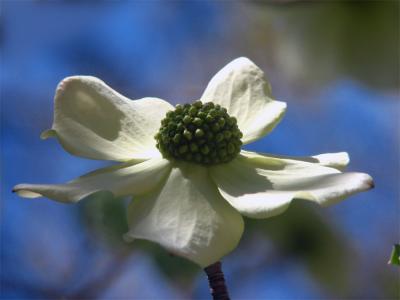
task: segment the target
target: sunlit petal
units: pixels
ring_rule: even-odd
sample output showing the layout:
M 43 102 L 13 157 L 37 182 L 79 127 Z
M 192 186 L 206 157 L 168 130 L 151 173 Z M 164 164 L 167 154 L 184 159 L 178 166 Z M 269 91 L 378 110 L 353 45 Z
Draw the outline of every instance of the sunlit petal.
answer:
M 204 267 L 215 262 L 234 249 L 239 241 L 243 231 L 243 220 L 239 213 L 232 208 L 220 195 L 215 185 L 210 179 L 206 168 L 190 164 L 183 164 L 173 168 L 169 177 L 164 186 L 158 190 L 137 198 L 133 200 L 129 207 L 128 218 L 130 229 L 125 237 L 128 241 L 137 238 L 150 240 L 160 244 L 171 252 L 184 257 Z
M 272 99 L 270 86 L 264 77 L 263 71 L 256 66 L 253 62 L 246 58 L 242 57 L 231 62 L 218 72 L 211 80 L 201 98 L 201 102 L 213 102 L 227 108 L 229 114 L 237 118 L 239 128 L 244 135 L 242 140 L 246 144 L 258 139 L 262 137 L 272 130 L 279 122 L 283 116 L 286 109 L 286 103 L 278 101 Z
M 55 97 L 54 123 L 51 129 L 44 132 L 41 138 L 57 137 L 63 147 L 72 154 L 93 159 L 100 159 L 122 161 L 134 159 L 143 160 L 159 156 L 153 137 L 159 128 L 161 120 L 169 109 L 174 109 L 171 105 L 161 99 L 153 98 L 145 98 L 133 101 L 119 94 L 97 78 L 88 76 L 66 77 L 58 86 Z

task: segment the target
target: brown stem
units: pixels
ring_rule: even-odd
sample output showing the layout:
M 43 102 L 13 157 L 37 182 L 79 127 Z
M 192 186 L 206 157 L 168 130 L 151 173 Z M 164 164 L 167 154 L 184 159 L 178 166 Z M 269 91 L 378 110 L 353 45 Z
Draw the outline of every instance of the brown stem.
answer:
M 221 262 L 217 262 L 209 266 L 204 269 L 208 277 L 208 278 L 210 289 L 211 295 L 212 293 L 213 300 L 230 300 L 224 277 L 221 266 Z

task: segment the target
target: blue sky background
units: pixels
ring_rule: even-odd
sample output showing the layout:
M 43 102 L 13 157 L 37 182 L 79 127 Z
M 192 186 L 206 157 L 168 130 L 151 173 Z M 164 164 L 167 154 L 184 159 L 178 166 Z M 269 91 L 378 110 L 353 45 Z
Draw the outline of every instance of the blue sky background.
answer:
M 198 98 L 211 77 L 228 62 L 239 56 L 247 56 L 262 68 L 272 83 L 274 97 L 288 103 L 287 114 L 279 126 L 266 138 L 248 146 L 250 150 L 289 155 L 312 155 L 326 152 L 347 151 L 352 159 L 348 170 L 367 172 L 375 178 L 376 189 L 357 195 L 333 207 L 321 208 L 302 202 L 297 203 L 285 214 L 268 220 L 256 221 L 246 220 L 248 226 L 239 247 L 222 261 L 233 299 L 260 299 L 359 298 L 393 299 L 400 296 L 398 285 L 399 270 L 387 264 L 392 244 L 400 240 L 399 202 L 400 156 L 398 50 L 398 5 L 394 2 L 353 5 L 346 2 L 314 5 L 297 1 L 287 4 L 272 3 L 268 4 L 198 1 L 188 2 L 100 1 L 2 1 L 0 29 L 1 63 L 1 299 L 97 298 L 170 299 L 188 298 L 201 299 L 209 297 L 206 278 L 197 267 L 181 259 L 170 257 L 161 249 L 146 242 L 125 246 L 119 233 L 124 229 L 123 201 L 64 205 L 44 199 L 32 200 L 21 199 L 11 193 L 12 186 L 21 182 L 40 183 L 64 182 L 107 163 L 81 159 L 65 153 L 55 140 L 40 141 L 39 134 L 52 125 L 54 89 L 60 80 L 69 75 L 92 75 L 102 79 L 119 92 L 133 99 L 154 95 L 174 103 L 188 102 Z M 375 46 L 365 48 L 366 39 Z M 313 23 L 327 29 L 322 32 Z M 310 16 L 304 6 L 315 13 Z M 370 23 L 378 24 L 370 31 Z M 357 43 L 345 42 L 353 38 Z

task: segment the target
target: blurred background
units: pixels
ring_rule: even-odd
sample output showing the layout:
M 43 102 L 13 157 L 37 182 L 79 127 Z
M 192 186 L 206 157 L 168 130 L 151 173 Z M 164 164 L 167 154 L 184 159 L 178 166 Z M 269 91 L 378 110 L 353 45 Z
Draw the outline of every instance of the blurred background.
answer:
M 328 152 L 347 151 L 352 159 L 348 170 L 367 172 L 375 178 L 375 190 L 357 195 L 333 207 L 323 208 L 301 201 L 295 202 L 286 213 L 266 220 L 246 220 L 246 230 L 239 247 L 223 260 L 232 299 L 396 299 L 400 297 L 398 268 L 387 265 L 392 245 L 400 240 L 400 162 L 399 47 L 399 1 L 255 1 L 237 2 L 191 1 L 20 1 L 2 0 L 0 17 L 1 79 L 1 299 L 209 299 L 207 280 L 201 269 L 189 262 L 172 256 L 155 244 L 143 241 L 125 244 L 121 236 L 127 229 L 124 199 L 93 199 L 74 205 L 64 205 L 44 199 L 34 200 L 21 199 L 11 193 L 12 186 L 19 183 L 62 183 L 107 163 L 76 158 L 62 150 L 55 140 L 40 141 L 39 134 L 52 125 L 54 88 L 63 77 L 76 74 L 97 76 L 121 93 L 133 99 L 148 96 L 160 97 L 174 103 L 188 102 L 199 98 L 210 78 L 222 67 L 236 57 L 247 56 L 264 70 L 272 85 L 274 97 L 288 103 L 287 114 L 271 135 L 245 148 L 269 153 L 304 156 Z

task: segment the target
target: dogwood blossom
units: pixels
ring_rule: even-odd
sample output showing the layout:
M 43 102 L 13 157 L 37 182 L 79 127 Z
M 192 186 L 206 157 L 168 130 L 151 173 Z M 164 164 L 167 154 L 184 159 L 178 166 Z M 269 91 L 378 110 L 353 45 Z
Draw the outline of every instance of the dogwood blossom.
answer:
M 174 107 L 166 101 L 156 98 L 129 99 L 116 92 L 98 78 L 87 76 L 74 76 L 63 79 L 56 90 L 53 127 L 42 134 L 42 138 L 56 137 L 66 151 L 74 155 L 93 159 L 117 161 L 122 163 L 92 172 L 65 184 L 18 184 L 13 190 L 23 197 L 34 198 L 42 196 L 65 203 L 75 203 L 97 192 L 108 191 L 116 197 L 132 197 L 128 212 L 129 231 L 125 235 L 125 240 L 145 239 L 158 243 L 173 253 L 185 257 L 203 267 L 207 266 L 219 260 L 237 246 L 243 232 L 244 226 L 242 215 L 252 218 L 268 218 L 284 212 L 294 199 L 304 199 L 326 206 L 339 202 L 349 196 L 373 188 L 373 180 L 369 175 L 362 173 L 343 173 L 342 169 L 348 164 L 349 158 L 346 152 L 324 154 L 301 158 L 266 154 L 241 150 L 239 145 L 250 143 L 263 137 L 275 127 L 284 115 L 286 104 L 272 98 L 270 86 L 261 70 L 247 58 L 238 58 L 228 64 L 213 77 L 198 102 L 192 105 Z

